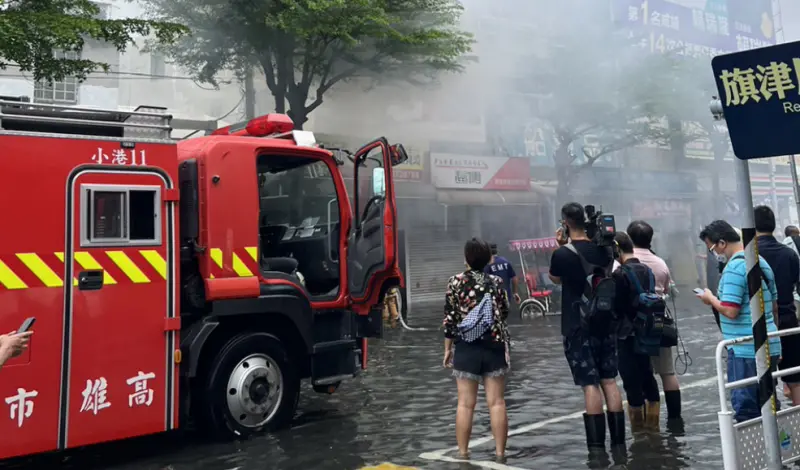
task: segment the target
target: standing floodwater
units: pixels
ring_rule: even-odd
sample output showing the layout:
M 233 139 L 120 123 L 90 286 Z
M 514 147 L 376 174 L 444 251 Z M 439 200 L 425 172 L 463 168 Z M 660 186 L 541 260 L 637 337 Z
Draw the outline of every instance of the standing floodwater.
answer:
M 308 393 L 301 396 L 301 414 L 296 418 L 294 429 L 241 442 L 208 444 L 179 436 L 156 437 L 133 443 L 114 444 L 87 449 L 72 454 L 62 468 L 72 469 L 147 470 L 242 470 L 270 468 L 276 470 L 352 470 L 385 462 L 428 469 L 480 468 L 447 461 L 456 457 L 453 410 L 457 401 L 451 372 L 441 367 L 441 333 L 437 331 L 412 332 L 393 329 L 381 343 L 372 344 L 369 368 L 362 377 L 343 386 L 335 395 L 329 397 Z M 581 394 L 576 394 L 561 350 L 560 317 L 547 317 L 510 325 L 514 362 L 506 396 L 510 430 L 506 466 L 533 470 L 549 468 L 565 469 L 608 468 L 614 463 L 612 456 L 588 463 L 582 421 L 583 404 Z M 694 364 L 681 378 L 684 400 L 685 434 L 672 432 L 662 423 L 660 434 L 627 435 L 628 469 L 702 469 L 722 467 L 718 430 L 716 384 L 712 353 L 720 335 L 710 311 L 694 299 L 678 299 L 680 329 Z M 488 414 L 480 395 L 474 421 L 472 462 L 494 460 L 494 443 L 484 436 L 490 435 Z M 53 464 L 50 460 L 40 459 L 0 465 L 1 470 Z

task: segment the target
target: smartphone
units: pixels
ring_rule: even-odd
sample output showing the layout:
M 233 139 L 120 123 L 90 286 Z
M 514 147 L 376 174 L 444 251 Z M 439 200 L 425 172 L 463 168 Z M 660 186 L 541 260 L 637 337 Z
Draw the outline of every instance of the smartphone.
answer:
M 698 288 L 694 288 L 693 291 L 696 295 L 701 296 L 705 292 L 704 289 Z
M 32 327 L 35 322 L 35 317 L 30 317 L 26 319 L 18 329 L 15 333 L 22 333 L 26 332 Z

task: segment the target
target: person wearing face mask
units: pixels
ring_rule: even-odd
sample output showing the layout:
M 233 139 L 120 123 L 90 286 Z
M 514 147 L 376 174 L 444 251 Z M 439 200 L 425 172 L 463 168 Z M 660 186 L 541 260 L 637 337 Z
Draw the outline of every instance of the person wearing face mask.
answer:
M 722 220 L 717 220 L 712 222 L 700 232 L 700 237 L 705 243 L 711 256 L 715 256 L 719 262 L 725 264 L 720 278 L 717 295 L 707 288 L 699 297 L 706 305 L 710 305 L 720 313 L 720 326 L 724 339 L 728 340 L 752 335 L 752 322 L 744 248 L 741 237 L 730 224 Z M 756 376 L 755 350 L 752 343 L 729 345 L 727 373 L 728 383 Z M 761 413 L 758 396 L 758 384 L 731 390 L 731 403 L 736 421 L 740 422 L 759 417 Z M 766 320 L 768 333 L 777 331 L 773 315 L 777 301 L 777 289 L 773 272 L 769 265 L 763 258 L 759 257 L 759 265 L 763 273 L 762 288 L 764 299 L 764 316 Z M 780 338 L 769 338 L 769 348 L 772 364 L 777 364 L 781 353 Z

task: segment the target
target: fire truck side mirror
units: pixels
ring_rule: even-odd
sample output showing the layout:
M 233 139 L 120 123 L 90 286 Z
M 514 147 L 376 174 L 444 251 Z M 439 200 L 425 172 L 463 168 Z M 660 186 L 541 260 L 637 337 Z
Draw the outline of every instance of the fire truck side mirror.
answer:
M 390 147 L 391 160 L 392 166 L 396 166 L 405 163 L 408 159 L 408 155 L 404 147 L 400 144 L 395 144 Z
M 386 189 L 385 186 L 385 174 L 383 168 L 374 168 L 372 173 L 373 195 L 376 196 L 385 196 Z

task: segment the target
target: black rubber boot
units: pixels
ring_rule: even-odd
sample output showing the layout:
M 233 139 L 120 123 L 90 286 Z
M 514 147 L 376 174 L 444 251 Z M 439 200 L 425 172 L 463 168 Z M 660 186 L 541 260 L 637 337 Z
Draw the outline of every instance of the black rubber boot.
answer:
M 625 421 L 625 413 L 621 411 L 619 412 L 607 412 L 607 419 L 611 445 L 614 446 L 625 445 L 625 434 L 626 430 Z
M 605 450 L 605 443 L 606 425 L 605 414 L 600 414 L 592 415 L 585 413 L 583 414 L 587 443 L 589 451 L 596 450 Z
M 681 393 L 679 389 L 674 391 L 665 391 L 664 393 L 667 411 L 667 419 L 670 420 L 681 419 Z

